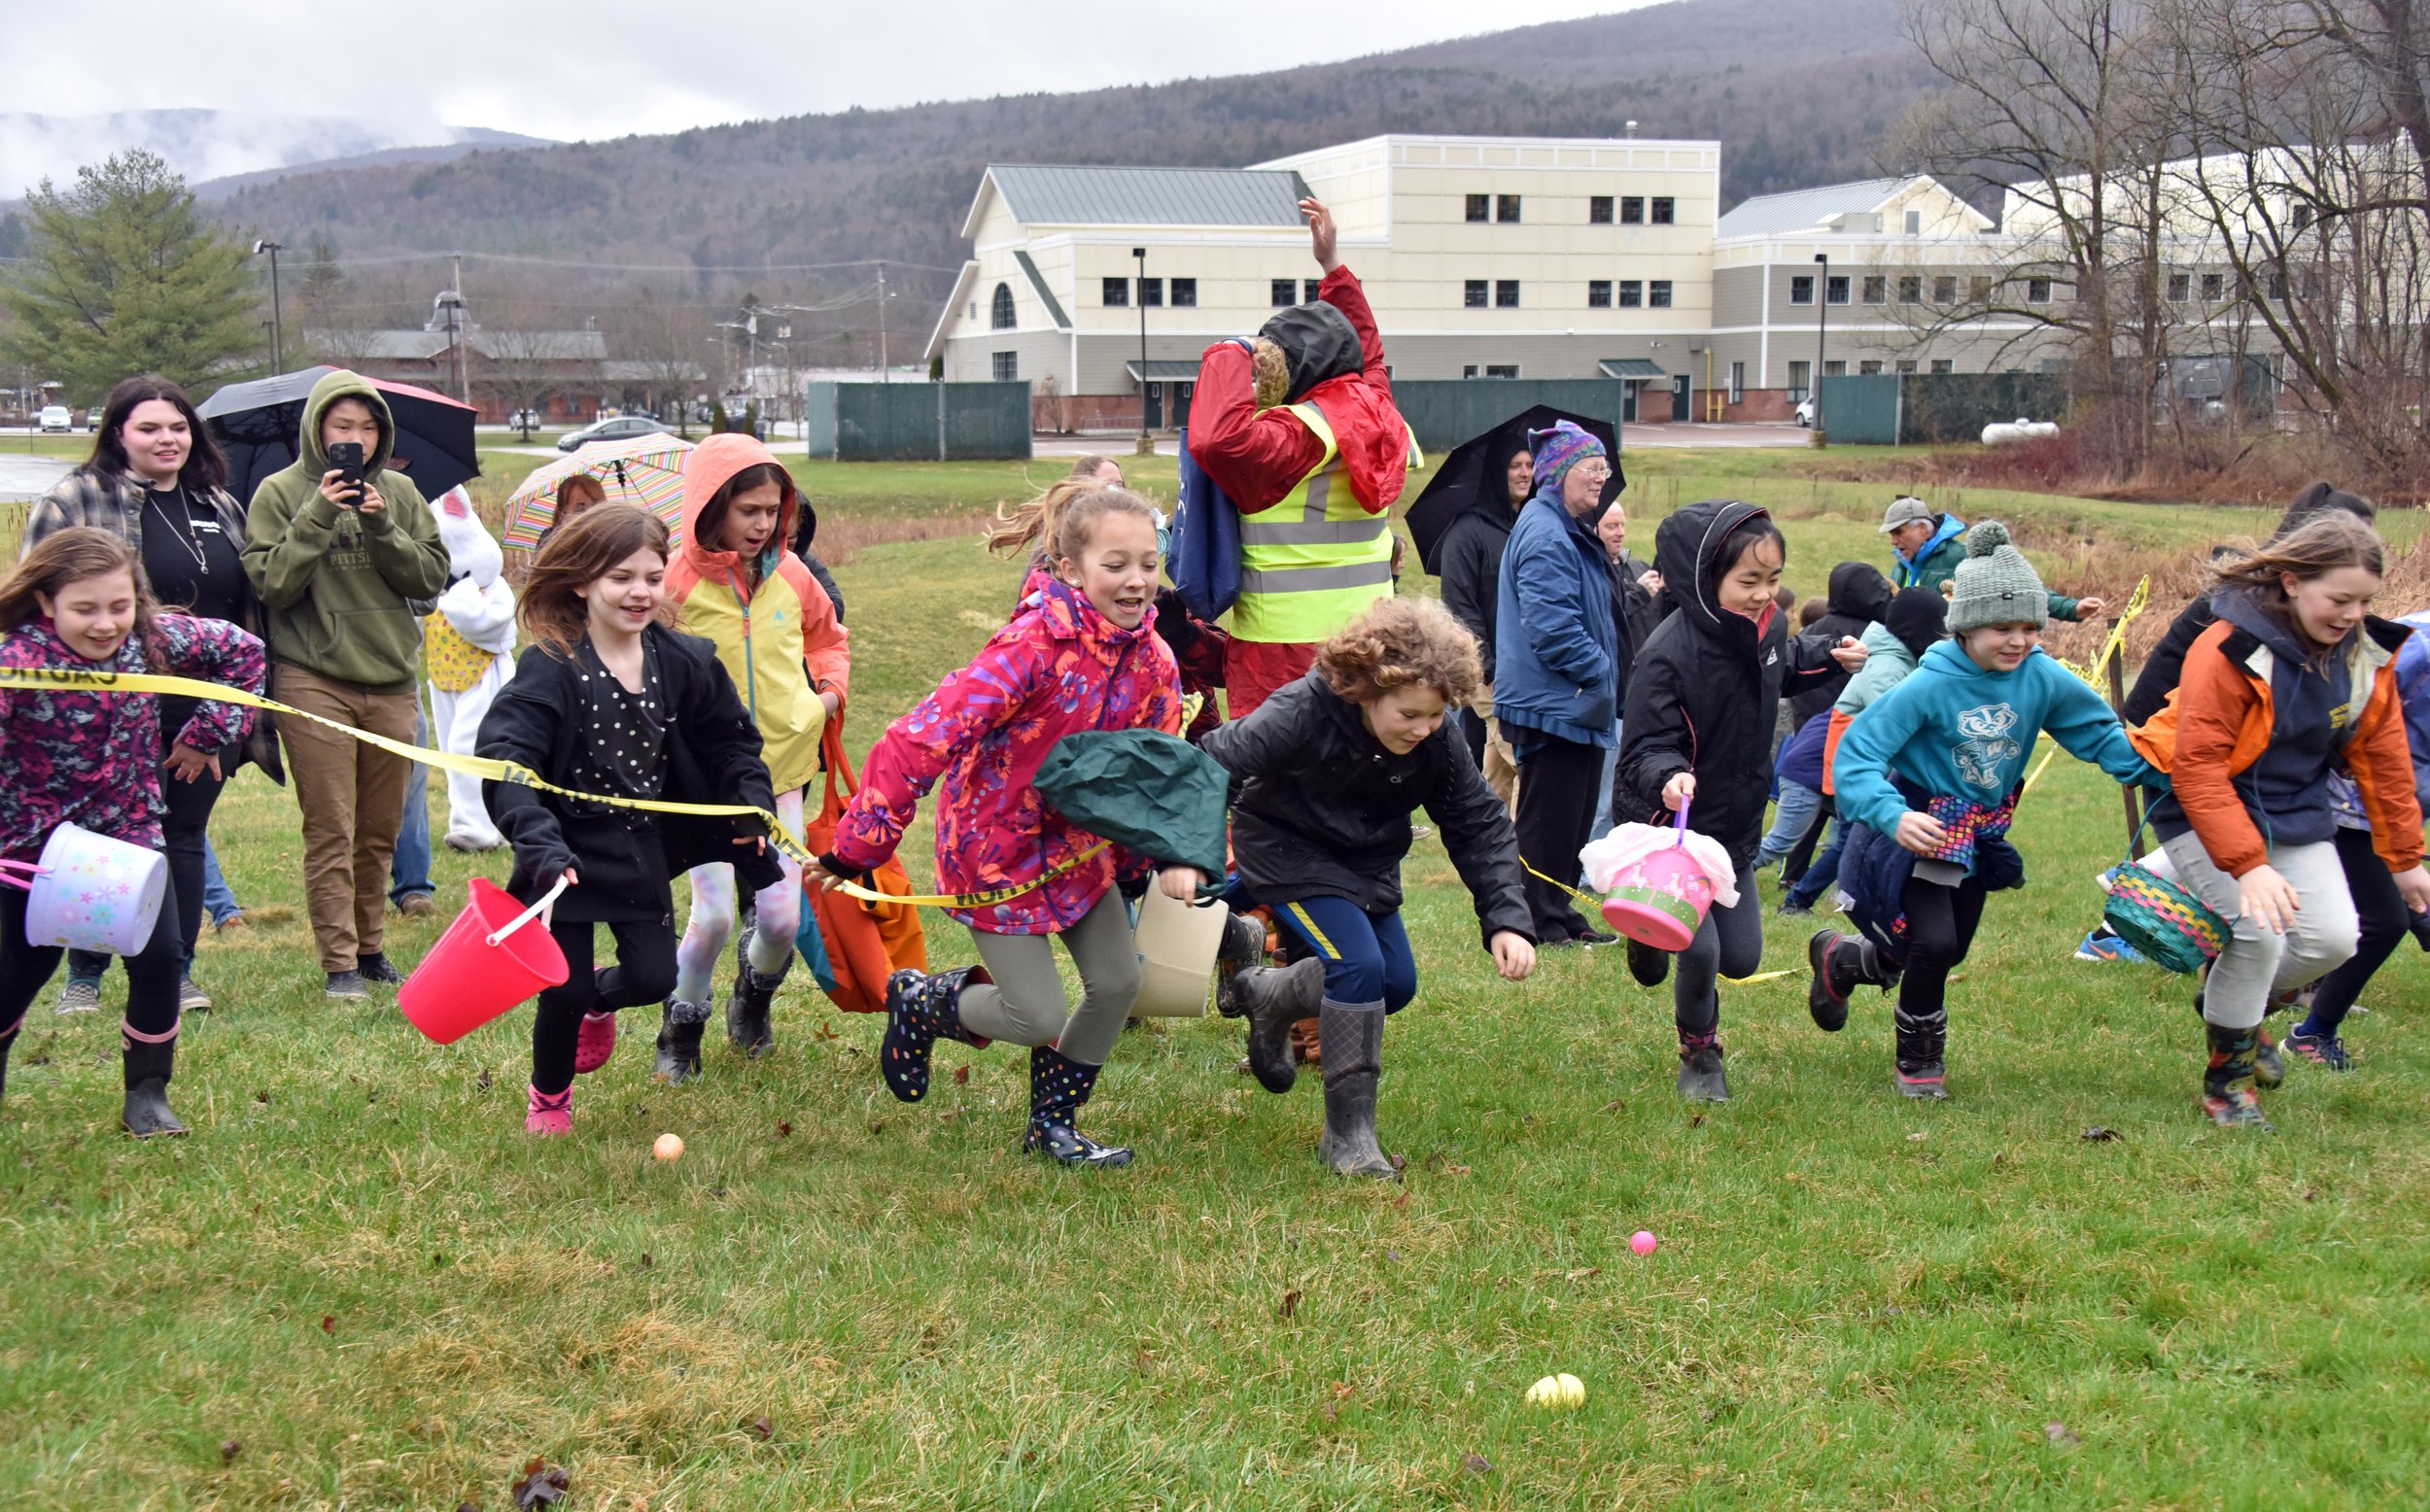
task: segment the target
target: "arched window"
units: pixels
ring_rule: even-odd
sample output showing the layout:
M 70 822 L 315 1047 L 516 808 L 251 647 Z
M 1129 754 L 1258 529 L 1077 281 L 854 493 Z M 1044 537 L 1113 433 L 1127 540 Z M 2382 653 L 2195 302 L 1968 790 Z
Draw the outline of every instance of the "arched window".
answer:
M 1016 325 L 1016 311 L 1013 293 L 1008 284 L 999 283 L 994 292 L 991 303 L 991 329 L 1012 329 Z

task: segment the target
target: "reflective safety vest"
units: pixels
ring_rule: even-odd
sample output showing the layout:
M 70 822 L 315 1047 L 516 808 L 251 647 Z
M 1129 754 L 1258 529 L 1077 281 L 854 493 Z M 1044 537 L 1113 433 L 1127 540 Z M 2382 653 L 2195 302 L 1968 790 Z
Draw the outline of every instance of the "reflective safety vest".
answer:
M 1238 596 L 1232 612 L 1232 636 L 1254 643 L 1311 643 L 1331 637 L 1375 601 L 1392 595 L 1390 512 L 1368 512 L 1351 492 L 1332 429 L 1317 404 L 1302 402 L 1288 406 L 1325 445 L 1323 459 L 1281 502 L 1240 518 L 1241 563 Z

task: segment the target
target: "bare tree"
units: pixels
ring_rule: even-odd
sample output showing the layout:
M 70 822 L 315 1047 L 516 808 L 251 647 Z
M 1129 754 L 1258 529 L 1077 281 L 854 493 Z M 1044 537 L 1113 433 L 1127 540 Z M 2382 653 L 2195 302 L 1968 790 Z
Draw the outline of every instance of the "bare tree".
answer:
M 479 359 L 475 382 L 504 399 L 512 421 L 528 442 L 540 405 L 550 393 L 586 365 L 595 368 L 604 357 L 604 345 L 595 332 L 585 330 L 544 329 L 516 325 L 488 325 L 468 334 L 469 351 Z
M 679 434 L 688 438 L 692 405 L 711 378 L 704 359 L 715 356 L 711 339 L 715 334 L 705 312 L 699 307 L 664 299 L 645 292 L 642 298 L 624 307 L 614 319 L 614 341 L 623 361 L 639 373 L 654 401 L 673 404 Z

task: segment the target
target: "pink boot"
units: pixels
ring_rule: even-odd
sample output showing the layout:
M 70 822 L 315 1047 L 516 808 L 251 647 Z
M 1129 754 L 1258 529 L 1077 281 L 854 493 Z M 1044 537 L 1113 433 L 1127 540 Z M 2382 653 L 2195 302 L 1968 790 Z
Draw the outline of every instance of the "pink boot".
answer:
M 534 1087 L 529 1089 L 526 1128 L 528 1133 L 545 1136 L 571 1135 L 571 1087 L 555 1094 L 543 1094 Z
M 576 1074 L 588 1074 L 604 1066 L 611 1057 L 616 1040 L 616 1020 L 613 1013 L 585 1014 L 579 1024 L 573 1064 Z

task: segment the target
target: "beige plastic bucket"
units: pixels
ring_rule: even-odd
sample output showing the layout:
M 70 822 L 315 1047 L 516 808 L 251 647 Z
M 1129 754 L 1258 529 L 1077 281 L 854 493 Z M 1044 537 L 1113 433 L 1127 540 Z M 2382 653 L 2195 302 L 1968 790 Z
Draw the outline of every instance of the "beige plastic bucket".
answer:
M 1230 909 L 1220 901 L 1201 906 L 1172 900 L 1152 884 L 1141 904 L 1134 937 L 1142 971 L 1142 984 L 1131 1014 L 1141 1017 L 1186 1017 L 1202 1015 L 1212 989 L 1216 959 Z

